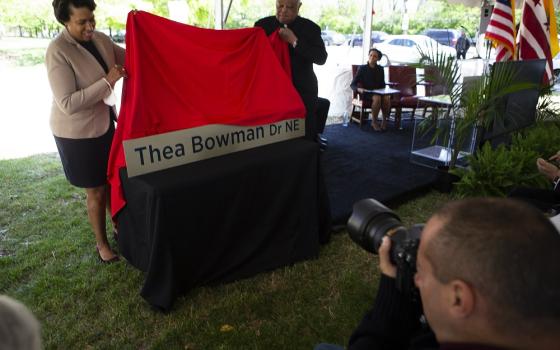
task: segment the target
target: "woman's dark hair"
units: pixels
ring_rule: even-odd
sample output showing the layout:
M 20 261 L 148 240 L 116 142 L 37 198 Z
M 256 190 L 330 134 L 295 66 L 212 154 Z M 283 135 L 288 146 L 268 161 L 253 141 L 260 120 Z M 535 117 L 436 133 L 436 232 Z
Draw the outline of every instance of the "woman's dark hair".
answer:
M 373 51 L 377 52 L 379 57 L 379 59 L 381 59 L 383 55 L 381 51 L 379 49 L 375 48 L 372 48 L 368 51 L 371 53 Z
M 86 7 L 93 12 L 96 7 L 95 0 L 53 0 L 52 5 L 54 10 L 54 14 L 58 22 L 64 25 L 64 23 L 68 22 L 70 18 L 70 5 L 76 8 Z

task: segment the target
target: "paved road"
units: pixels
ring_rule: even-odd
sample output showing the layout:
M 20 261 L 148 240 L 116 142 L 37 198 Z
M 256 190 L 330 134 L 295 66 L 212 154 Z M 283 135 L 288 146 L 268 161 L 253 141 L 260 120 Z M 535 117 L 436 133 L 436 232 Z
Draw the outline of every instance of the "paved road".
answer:
M 1 122 L 0 133 L 0 159 L 16 158 L 38 153 L 57 151 L 48 125 L 51 96 L 44 65 L 40 65 L 29 67 L 14 67 L 0 60 L 0 105 L 2 109 L 0 118 Z
M 0 159 L 7 159 L 18 158 L 40 153 L 55 152 L 57 151 L 49 125 L 49 119 L 52 97 L 51 91 L 48 82 L 45 66 L 42 64 L 24 67 L 16 66 L 0 56 L 0 104 L 1 108 L 0 117 Z M 19 48 L 46 48 L 50 40 L 36 39 L 2 38 L 0 42 L 0 48 L 4 50 Z

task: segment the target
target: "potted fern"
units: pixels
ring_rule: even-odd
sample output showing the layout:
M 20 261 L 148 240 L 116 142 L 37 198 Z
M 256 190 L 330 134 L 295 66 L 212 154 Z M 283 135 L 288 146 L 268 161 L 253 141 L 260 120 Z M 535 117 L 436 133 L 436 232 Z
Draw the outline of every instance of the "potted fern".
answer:
M 503 98 L 508 94 L 526 89 L 538 87 L 536 84 L 526 83 L 515 83 L 517 71 L 506 64 L 484 74 L 479 79 L 472 81 L 468 89 L 463 90 L 461 70 L 457 60 L 450 58 L 439 52 L 436 47 L 423 51 L 419 49 L 420 53 L 423 58 L 419 67 L 424 68 L 426 73 L 424 79 L 434 85 L 440 86 L 442 93 L 450 100 L 450 115 L 453 120 L 452 140 L 449 144 L 451 153 L 448 166 L 451 173 L 455 173 L 457 162 L 462 153 L 462 147 L 472 136 L 473 130 L 486 130 L 497 120 L 503 117 Z M 442 118 L 443 110 L 436 110 L 435 115 L 425 119 L 421 128 L 424 132 L 433 131 L 434 135 L 433 139 L 450 136 L 441 134 L 450 132 L 444 129 L 437 129 L 433 121 Z

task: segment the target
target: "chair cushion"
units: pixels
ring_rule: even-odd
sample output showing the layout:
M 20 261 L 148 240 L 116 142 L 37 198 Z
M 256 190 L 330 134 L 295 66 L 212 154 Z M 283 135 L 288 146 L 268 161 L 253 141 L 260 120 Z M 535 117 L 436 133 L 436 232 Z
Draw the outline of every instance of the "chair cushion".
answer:
M 399 102 L 402 107 L 408 107 L 412 108 L 417 106 L 418 104 L 418 100 L 417 96 L 405 96 L 401 97 Z

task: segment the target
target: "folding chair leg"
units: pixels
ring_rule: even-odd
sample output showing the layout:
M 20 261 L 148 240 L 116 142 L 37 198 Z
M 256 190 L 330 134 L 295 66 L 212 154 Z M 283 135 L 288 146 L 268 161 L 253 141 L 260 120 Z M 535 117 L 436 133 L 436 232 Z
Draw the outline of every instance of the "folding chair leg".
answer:
M 360 119 L 359 126 L 361 127 L 363 126 L 364 116 L 364 110 L 363 106 L 360 110 Z
M 397 109 L 396 107 L 395 120 L 395 127 L 398 129 L 400 129 L 401 125 L 402 109 L 403 108 L 399 107 Z

